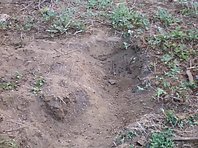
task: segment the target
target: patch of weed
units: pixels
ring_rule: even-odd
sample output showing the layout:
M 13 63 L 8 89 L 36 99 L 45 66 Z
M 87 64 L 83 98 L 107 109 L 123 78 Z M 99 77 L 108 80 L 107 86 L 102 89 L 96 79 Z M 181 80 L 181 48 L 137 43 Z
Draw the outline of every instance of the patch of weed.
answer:
M 142 14 L 138 12 L 130 10 L 126 5 L 122 4 L 121 3 L 118 7 L 113 10 L 111 17 L 112 24 L 114 28 L 119 29 L 125 30 L 127 31 L 133 28 L 147 28 L 149 25 L 149 20 Z
M 195 83 L 191 83 L 187 81 L 182 81 L 180 86 L 184 88 L 185 89 L 194 89 L 198 88 L 197 84 Z
M 58 13 L 54 11 L 54 10 L 47 7 L 46 7 L 42 9 L 41 8 L 41 13 L 43 18 L 45 21 L 49 21 L 55 18 L 58 14 Z
M 113 1 L 111 0 L 88 0 L 88 8 L 95 9 L 93 8 L 100 9 L 104 9 L 110 6 L 111 6 Z
M 34 26 L 34 20 L 35 22 L 34 18 L 28 17 L 25 21 L 23 25 L 23 29 L 26 31 L 30 31 Z
M 158 99 L 164 95 L 168 94 L 167 93 L 166 91 L 160 88 L 157 88 L 156 92 L 156 96 Z
M 172 61 L 169 65 L 168 63 L 169 71 L 165 73 L 165 76 L 171 77 L 175 79 L 177 79 L 179 78 L 175 76 L 178 74 L 180 74 L 181 71 L 179 66 L 178 65 L 176 60 L 175 59 L 173 63 Z
M 168 129 L 168 130 L 160 132 L 155 132 L 151 135 L 150 148 L 172 148 L 174 147 L 174 143 L 172 139 L 171 140 L 172 135 L 173 135 L 171 130 Z
M 195 114 L 189 117 L 186 122 L 190 125 L 198 125 L 198 113 L 196 114 Z
M 136 132 L 132 131 L 128 131 L 128 130 L 124 132 L 119 135 L 115 142 L 116 142 L 117 146 L 118 145 L 122 144 L 131 140 L 135 137 L 137 136 Z
M 0 84 L 0 88 L 4 90 L 13 90 L 17 88 L 17 87 L 16 83 L 12 82 L 1 82 Z
M 169 125 L 171 125 L 173 127 L 178 127 L 183 128 L 185 126 L 189 126 L 189 125 L 193 126 L 194 125 L 198 125 L 198 114 L 191 115 L 187 117 L 183 118 L 179 118 L 174 112 L 173 110 L 167 110 L 169 111 L 165 111 L 166 120 L 166 124 Z
M 170 110 L 166 111 L 165 110 L 166 120 L 166 124 L 168 124 L 174 127 L 178 126 L 181 127 L 182 127 L 182 123 L 183 124 L 181 120 L 175 115 L 174 111 Z
M 189 30 L 184 30 L 179 27 L 176 28 L 176 29 L 169 32 L 162 33 L 157 35 L 155 35 L 149 39 L 148 43 L 151 45 L 159 47 L 162 47 L 163 50 L 168 49 L 172 48 L 170 47 L 173 46 L 177 46 L 179 41 L 181 43 L 194 41 L 198 40 L 198 31 L 197 29 Z
M 39 80 L 38 78 L 34 84 L 34 88 L 33 86 L 32 92 L 35 94 L 39 93 L 41 90 L 41 89 L 45 83 L 45 80 L 43 78 L 39 78 Z
M 168 10 L 161 8 L 160 8 L 157 13 L 155 17 L 161 21 L 165 26 L 169 26 L 174 23 L 180 22 L 180 20 L 174 17 L 169 13 L 171 12 L 168 12 Z
M 76 10 L 71 9 L 67 9 L 59 13 L 56 12 L 52 10 L 48 9 L 44 10 L 43 9 L 42 15 L 43 13 L 44 20 L 47 21 L 48 24 L 50 24 L 50 28 L 45 31 L 52 33 L 62 33 L 60 34 L 66 33 L 70 30 L 81 31 L 81 32 L 85 30 L 85 26 L 82 21 L 76 20 L 74 15 L 75 11 Z
M 169 54 L 164 54 L 162 57 L 161 61 L 165 63 L 165 64 L 169 64 L 167 63 L 170 62 L 173 58 L 173 56 Z
M 180 13 L 186 16 L 197 17 L 198 13 L 198 2 L 194 1 L 180 0 L 179 1 L 179 2 L 181 5 L 182 6 L 180 10 Z
M 15 89 L 19 86 L 19 82 L 22 78 L 22 75 L 18 72 L 17 71 L 13 77 L 12 77 L 10 81 L 5 80 L 7 81 L 3 80 L 0 79 L 0 89 L 7 90 L 17 90 Z

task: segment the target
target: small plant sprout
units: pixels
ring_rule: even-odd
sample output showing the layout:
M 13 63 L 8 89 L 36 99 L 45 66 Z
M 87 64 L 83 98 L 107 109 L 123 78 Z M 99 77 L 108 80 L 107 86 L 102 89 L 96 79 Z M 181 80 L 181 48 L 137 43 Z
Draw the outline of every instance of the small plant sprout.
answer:
M 34 86 L 32 90 L 33 93 L 36 94 L 41 91 L 41 89 L 45 83 L 45 80 L 43 78 L 39 78 L 39 80 L 38 78 L 34 84 Z
M 0 88 L 4 90 L 13 90 L 17 88 L 17 85 L 13 82 L 4 82 L 0 83 Z
M 166 92 L 166 91 L 160 88 L 158 88 L 157 87 L 156 96 L 158 99 L 164 95 L 168 94 Z
M 100 9 L 104 9 L 111 5 L 112 4 L 112 0 L 88 0 L 88 8 L 94 9 L 95 8 Z

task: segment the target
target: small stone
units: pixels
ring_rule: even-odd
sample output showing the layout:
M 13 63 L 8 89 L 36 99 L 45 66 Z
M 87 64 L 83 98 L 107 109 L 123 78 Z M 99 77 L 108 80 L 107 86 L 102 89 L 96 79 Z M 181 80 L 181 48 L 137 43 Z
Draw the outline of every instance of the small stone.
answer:
M 114 85 L 118 82 L 115 80 L 111 79 L 107 81 L 112 85 Z

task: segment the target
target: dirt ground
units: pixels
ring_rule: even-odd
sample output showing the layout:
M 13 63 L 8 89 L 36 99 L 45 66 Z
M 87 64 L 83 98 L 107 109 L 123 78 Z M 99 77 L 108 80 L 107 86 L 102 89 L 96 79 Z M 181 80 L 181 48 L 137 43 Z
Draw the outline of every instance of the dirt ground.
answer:
M 36 33 L 34 29 L 28 32 L 8 30 L 9 31 L 0 31 L 0 82 L 6 85 L 4 89 L 0 89 L 0 139 L 14 139 L 17 144 L 20 148 L 107 148 L 116 147 L 115 138 L 125 127 L 134 128 L 136 121 L 142 125 L 146 126 L 146 122 L 142 121 L 149 119 L 157 120 L 161 117 L 152 113 L 159 113 L 164 104 L 153 100 L 152 97 L 155 92 L 151 89 L 141 91 L 138 86 L 145 85 L 146 81 L 152 74 L 151 70 L 148 65 L 150 58 L 149 53 L 134 44 L 126 49 L 123 46 L 123 38 L 118 34 L 106 25 L 102 26 L 101 25 L 90 25 L 85 33 L 81 34 L 55 37 L 51 38 L 42 32 L 44 27 L 37 30 Z M 22 19 L 25 8 L 32 9 L 32 3 L 28 4 L 28 1 L 16 1 L 23 4 L 16 6 L 13 1 L 8 2 L 0 1 L 0 14 L 7 14 L 11 16 L 18 14 Z M 69 6 L 69 2 L 62 1 L 61 6 Z M 148 7 L 156 1 L 147 1 Z M 118 148 L 128 148 L 128 146 L 122 145 Z M 51 3 L 47 0 L 42 2 Z M 191 130 L 196 132 L 196 128 Z M 134 6 L 131 1 L 130 5 Z
M 120 38 L 108 34 L 109 30 L 93 29 L 91 35 L 83 35 L 79 37 L 72 37 L 68 39 L 56 40 L 51 41 L 47 40 L 33 40 L 25 43 L 24 47 L 19 48 L 15 46 L 16 43 L 11 46 L 4 45 L 0 47 L 1 57 L 0 73 L 1 81 L 8 81 L 13 80 L 17 71 L 22 76 L 18 83 L 17 90 L 11 91 L 1 91 L 0 100 L 1 98 L 1 134 L 4 134 L 17 140 L 21 147 L 50 147 L 64 147 L 87 148 L 95 147 L 99 148 L 111 147 L 114 136 L 118 133 L 120 129 L 129 123 L 134 121 L 140 116 L 153 110 L 155 103 L 151 101 L 150 96 L 153 94 L 149 92 L 141 93 L 135 92 L 135 88 L 141 82 L 137 79 L 145 76 L 150 72 L 146 68 L 146 56 L 135 47 L 126 50 L 121 48 L 120 42 Z M 45 83 L 42 89 L 42 92 L 36 95 L 31 92 L 35 81 L 41 77 L 44 79 Z M 129 60 L 134 58 L 134 63 Z

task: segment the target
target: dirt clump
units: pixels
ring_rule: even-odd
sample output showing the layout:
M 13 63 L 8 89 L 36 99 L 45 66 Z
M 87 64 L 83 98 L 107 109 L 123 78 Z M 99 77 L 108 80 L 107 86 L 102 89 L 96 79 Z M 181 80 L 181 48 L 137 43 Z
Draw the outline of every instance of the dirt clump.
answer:
M 68 113 L 71 117 L 71 115 L 77 114 L 79 115 L 82 110 L 86 109 L 86 108 L 89 103 L 89 99 L 86 93 L 87 92 L 81 91 L 76 90 L 78 91 L 71 93 L 66 97 L 61 98 L 59 97 L 55 97 L 45 96 L 43 95 L 39 98 L 43 101 L 43 105 L 42 108 L 45 108 L 46 112 L 54 118 L 54 119 L 59 120 L 64 120 L 65 117 Z

